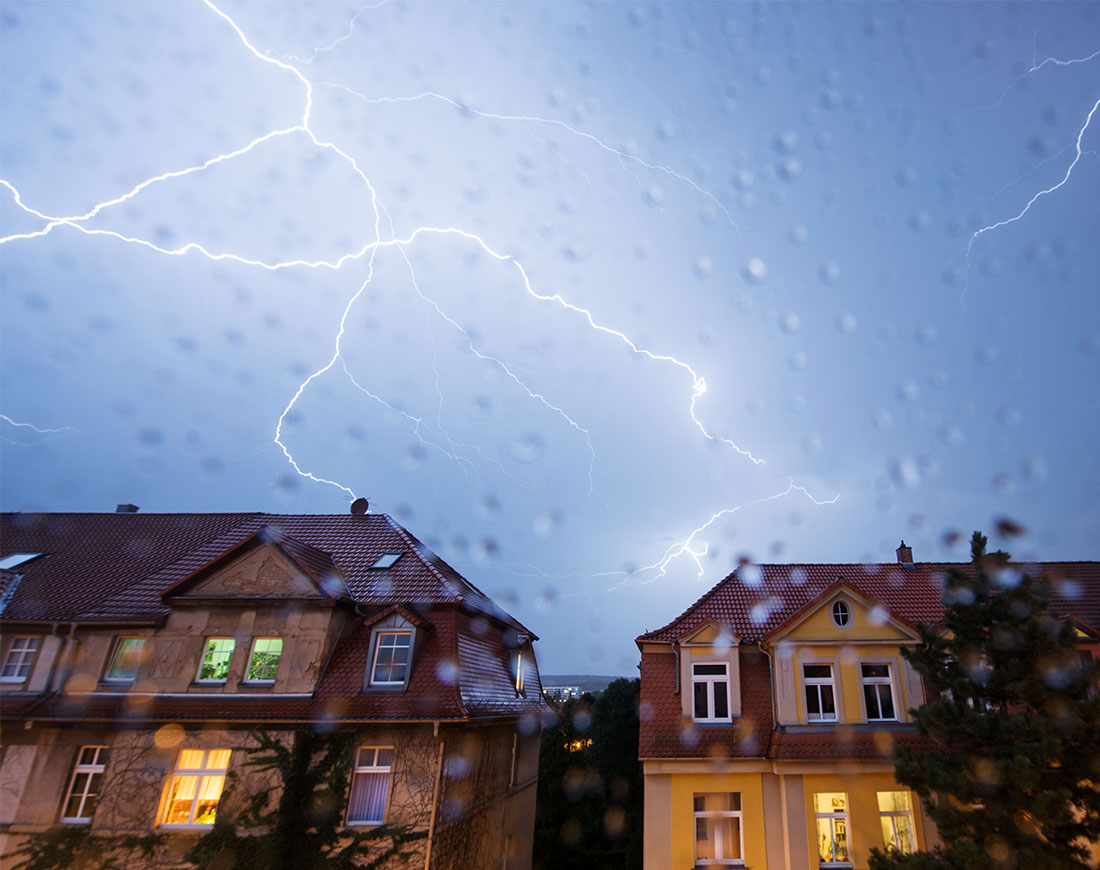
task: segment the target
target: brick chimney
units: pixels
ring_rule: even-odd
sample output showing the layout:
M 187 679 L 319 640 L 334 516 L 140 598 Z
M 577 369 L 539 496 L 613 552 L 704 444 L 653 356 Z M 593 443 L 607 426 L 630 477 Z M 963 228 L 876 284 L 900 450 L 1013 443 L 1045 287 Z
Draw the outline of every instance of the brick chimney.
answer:
M 904 540 L 902 540 L 899 547 L 896 549 L 897 559 L 898 563 L 905 564 L 912 564 L 913 562 L 912 548 L 905 544 Z

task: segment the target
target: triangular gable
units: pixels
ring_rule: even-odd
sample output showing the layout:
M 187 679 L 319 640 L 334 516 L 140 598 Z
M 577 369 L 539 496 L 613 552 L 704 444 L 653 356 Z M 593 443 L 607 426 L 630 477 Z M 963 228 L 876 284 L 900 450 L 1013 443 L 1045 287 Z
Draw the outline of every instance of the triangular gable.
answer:
M 427 622 L 408 609 L 397 604 L 395 604 L 383 610 L 364 622 L 364 627 L 370 628 L 380 624 L 387 620 L 392 616 L 398 616 L 411 626 L 415 627 L 430 626 L 431 624 Z
M 869 597 L 843 578 L 838 578 L 835 582 L 800 608 L 786 620 L 766 634 L 764 640 L 774 643 L 781 640 L 828 640 L 834 642 L 850 642 L 858 640 L 890 640 L 911 641 L 919 639 L 916 626 L 904 618 L 890 614 L 884 605 Z M 832 620 L 831 611 L 833 604 L 841 599 L 849 605 L 850 622 L 847 628 L 840 628 Z
M 162 593 L 161 598 L 182 599 L 327 599 L 348 597 L 347 588 L 329 554 L 284 535 L 277 528 L 265 527 L 227 550 Z
M 740 639 L 733 634 L 728 627 L 723 626 L 714 620 L 707 620 L 701 624 L 694 626 L 677 638 L 677 642 L 682 645 L 714 645 L 714 643 L 735 645 L 739 644 Z

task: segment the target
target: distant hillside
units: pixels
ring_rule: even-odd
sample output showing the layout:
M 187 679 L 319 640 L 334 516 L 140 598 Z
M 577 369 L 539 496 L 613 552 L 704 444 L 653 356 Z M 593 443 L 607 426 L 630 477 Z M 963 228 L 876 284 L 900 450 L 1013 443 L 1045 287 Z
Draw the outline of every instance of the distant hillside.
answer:
M 578 686 L 582 692 L 601 692 L 606 689 L 610 682 L 624 677 L 604 675 L 580 675 L 572 674 L 562 675 L 540 674 L 542 686 Z

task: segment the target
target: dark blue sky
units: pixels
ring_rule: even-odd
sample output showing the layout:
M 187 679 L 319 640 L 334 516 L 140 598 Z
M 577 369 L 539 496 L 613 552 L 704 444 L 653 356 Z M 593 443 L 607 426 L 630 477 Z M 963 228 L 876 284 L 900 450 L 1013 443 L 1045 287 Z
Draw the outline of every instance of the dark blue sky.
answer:
M 0 150 L 2 502 L 5 510 L 107 510 L 129 501 L 148 511 L 345 512 L 353 492 L 401 521 L 539 633 L 543 670 L 632 673 L 635 634 L 667 622 L 740 562 L 889 560 L 903 536 L 920 559 L 965 559 L 953 536 L 1011 517 L 1028 531 L 1001 544 L 1023 558 L 1096 558 L 1100 511 L 1100 208 L 1100 117 L 1100 4 L 477 4 L 21 3 L 3 1 Z

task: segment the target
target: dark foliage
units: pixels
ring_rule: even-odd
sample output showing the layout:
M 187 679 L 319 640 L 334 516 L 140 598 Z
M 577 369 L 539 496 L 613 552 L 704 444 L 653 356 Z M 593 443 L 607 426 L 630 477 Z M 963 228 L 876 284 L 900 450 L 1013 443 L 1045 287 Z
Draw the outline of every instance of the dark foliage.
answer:
M 896 779 L 919 794 L 946 845 L 932 853 L 904 856 L 874 852 L 871 870 L 937 870 L 941 868 L 1041 868 L 1055 870 L 1091 867 L 1089 842 L 1100 838 L 1100 701 L 1097 695 L 1100 664 L 1079 655 L 1073 619 L 1061 620 L 1049 611 L 1049 581 L 1024 575 L 1003 552 L 986 554 L 986 539 L 977 532 L 972 539 L 973 577 L 953 569 L 944 587 L 945 616 L 941 632 L 921 626 L 921 645 L 902 652 L 923 677 L 930 698 L 915 714 L 918 730 L 936 747 L 929 751 L 901 750 L 896 761 Z
M 15 870 L 124 870 L 136 860 L 146 860 L 152 857 L 164 839 L 161 835 L 135 836 L 109 836 L 93 835 L 86 826 L 65 825 L 29 836 L 19 849 L 1 856 L 4 860 L 3 866 Z
M 638 755 L 638 704 L 641 681 L 621 679 L 613 681 L 597 699 L 586 693 L 581 699 L 565 702 L 556 722 L 543 731 L 540 755 L 534 867 L 538 870 L 607 870 L 642 866 L 643 781 Z

